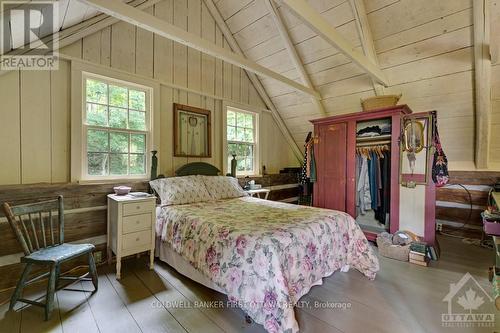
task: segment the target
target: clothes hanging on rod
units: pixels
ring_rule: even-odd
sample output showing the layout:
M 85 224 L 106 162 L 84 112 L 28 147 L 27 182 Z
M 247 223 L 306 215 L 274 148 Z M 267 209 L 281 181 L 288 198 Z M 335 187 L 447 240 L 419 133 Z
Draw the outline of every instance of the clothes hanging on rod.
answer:
M 299 178 L 300 187 L 299 198 L 299 204 L 304 205 L 312 205 L 313 183 L 316 182 L 316 167 L 314 155 L 314 137 L 312 136 L 312 132 L 309 132 L 306 138 L 304 148 L 304 160 L 302 166 L 301 172 Z
M 357 214 L 365 215 L 368 210 L 373 210 L 375 219 L 386 226 L 388 225 L 387 215 L 390 209 L 390 147 L 387 145 L 374 145 L 368 146 L 365 144 L 356 147 L 356 200 Z
M 368 173 L 368 160 L 367 156 L 363 156 L 360 154 L 356 154 L 356 181 L 357 179 L 356 188 L 356 198 L 357 214 L 365 214 L 367 210 L 369 210 L 371 206 L 371 200 L 370 187 Z
M 316 167 L 314 155 L 314 138 L 310 137 L 306 142 L 304 148 L 305 146 L 304 160 L 302 168 L 301 178 L 301 182 L 304 184 L 310 182 L 314 183 L 316 180 Z

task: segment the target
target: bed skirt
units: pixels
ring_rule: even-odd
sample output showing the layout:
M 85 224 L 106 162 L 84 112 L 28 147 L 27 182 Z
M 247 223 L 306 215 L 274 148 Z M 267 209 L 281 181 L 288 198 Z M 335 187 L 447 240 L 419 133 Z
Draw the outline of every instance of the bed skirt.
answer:
M 161 241 L 160 237 L 156 237 L 155 256 L 173 268 L 179 273 L 184 276 L 204 286 L 221 293 L 226 294 L 225 292 L 212 281 L 197 270 L 186 260 L 182 256 L 177 253 L 170 247 L 168 243 Z

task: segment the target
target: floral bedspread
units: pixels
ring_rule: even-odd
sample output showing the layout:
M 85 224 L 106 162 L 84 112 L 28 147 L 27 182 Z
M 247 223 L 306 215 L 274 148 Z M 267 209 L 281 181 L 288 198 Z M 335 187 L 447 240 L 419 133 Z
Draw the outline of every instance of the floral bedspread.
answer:
M 297 332 L 299 328 L 295 318 L 293 306 L 313 286 L 322 283 L 321 279 L 346 266 L 354 267 L 372 280 L 379 269 L 378 259 L 369 245 L 363 233 L 352 217 L 342 212 L 287 204 L 248 197 L 243 197 L 229 200 L 163 207 L 157 218 L 156 231 L 163 241 L 168 242 L 174 250 L 224 290 L 228 296 L 256 322 L 263 325 L 268 332 Z

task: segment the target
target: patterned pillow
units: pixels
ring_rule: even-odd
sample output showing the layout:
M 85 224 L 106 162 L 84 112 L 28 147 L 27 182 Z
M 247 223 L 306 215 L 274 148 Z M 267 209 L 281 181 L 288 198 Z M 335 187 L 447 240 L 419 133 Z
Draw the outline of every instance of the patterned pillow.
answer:
M 239 184 L 237 179 L 232 177 L 224 176 L 201 176 L 205 184 L 208 191 L 212 197 L 215 200 L 248 196 L 248 194 L 243 190 Z
M 151 187 L 155 190 L 160 197 L 162 205 L 170 205 L 185 204 L 209 201 L 213 200 L 206 188 L 204 183 L 199 176 L 184 176 L 182 177 L 176 177 L 157 179 L 150 182 Z

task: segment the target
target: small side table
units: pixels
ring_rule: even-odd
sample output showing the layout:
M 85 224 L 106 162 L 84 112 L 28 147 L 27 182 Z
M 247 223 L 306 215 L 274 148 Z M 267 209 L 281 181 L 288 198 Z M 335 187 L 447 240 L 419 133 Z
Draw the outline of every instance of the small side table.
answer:
M 113 194 L 108 194 L 107 239 L 107 250 L 108 264 L 111 264 L 112 252 L 116 254 L 116 278 L 120 280 L 121 274 L 121 258 L 127 256 L 140 253 L 146 251 L 150 251 L 150 269 L 153 269 L 154 259 L 155 238 L 156 204 L 156 197 L 152 196 L 144 197 L 134 197 L 129 195 L 121 196 Z
M 262 198 L 261 195 L 262 194 L 264 194 L 264 199 L 267 200 L 270 192 L 272 190 L 262 188 L 260 189 L 246 190 L 247 193 L 252 197 L 257 196 L 258 198 Z

